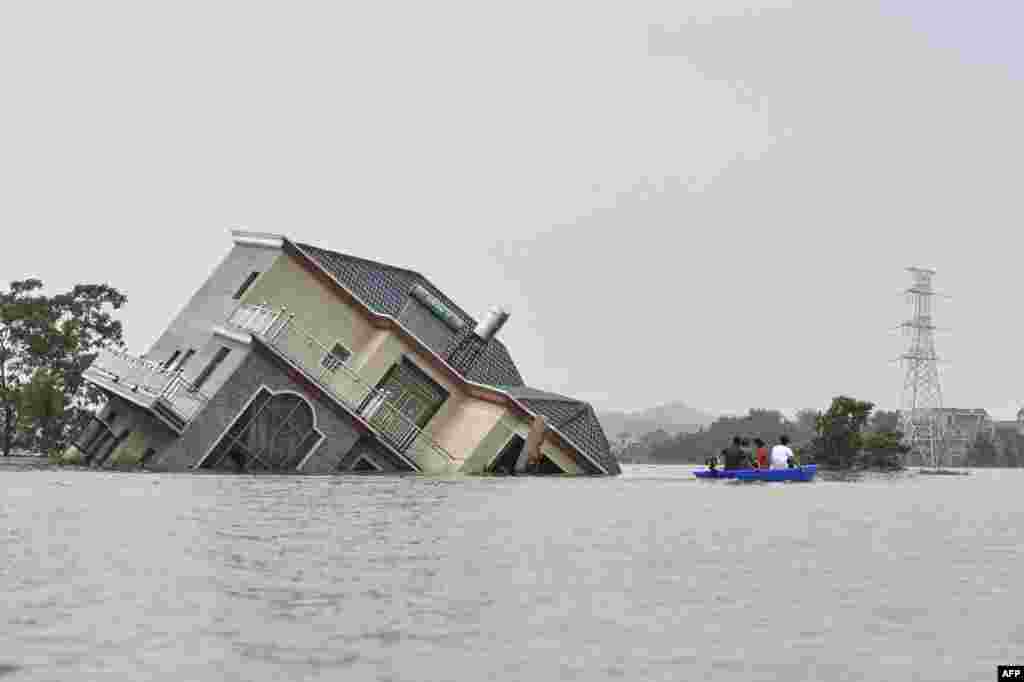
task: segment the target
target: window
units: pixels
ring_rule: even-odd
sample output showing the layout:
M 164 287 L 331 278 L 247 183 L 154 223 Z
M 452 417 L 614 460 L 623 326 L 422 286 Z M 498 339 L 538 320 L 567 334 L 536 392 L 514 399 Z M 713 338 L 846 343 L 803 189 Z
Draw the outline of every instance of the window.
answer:
M 336 370 L 351 357 L 351 352 L 340 343 L 336 343 L 331 352 L 324 355 L 321 361 L 321 366 L 325 369 L 332 372 Z
M 322 441 L 324 436 L 316 428 L 314 410 L 305 399 L 293 393 L 272 394 L 267 388 L 261 388 L 236 420 L 225 432 L 199 467 L 243 471 L 283 471 L 296 470 Z
M 230 352 L 230 348 L 225 347 L 221 347 L 210 362 L 206 366 L 195 380 L 192 387 L 194 390 L 198 391 L 211 375 L 224 360 Z
M 194 354 L 195 354 L 196 350 L 190 348 L 175 368 L 179 371 L 182 370 Z
M 253 283 L 260 273 L 257 271 L 253 271 L 248 276 L 236 292 L 232 298 L 235 300 L 239 300 Z
M 404 451 L 416 437 L 417 429 L 422 429 L 439 409 L 448 397 L 448 392 L 408 359 L 404 357 L 401 362 L 394 365 L 377 385 L 376 389 L 359 408 L 378 435 L 400 451 Z M 374 396 L 387 396 L 382 406 L 373 402 Z
M 163 368 L 170 368 L 181 354 L 181 350 L 175 350 L 171 357 L 164 363 Z

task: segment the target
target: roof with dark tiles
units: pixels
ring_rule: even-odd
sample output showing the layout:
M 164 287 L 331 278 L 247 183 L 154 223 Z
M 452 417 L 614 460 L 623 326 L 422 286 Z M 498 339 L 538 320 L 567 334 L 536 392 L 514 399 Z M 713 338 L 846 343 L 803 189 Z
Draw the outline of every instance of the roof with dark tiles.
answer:
M 483 349 L 475 363 L 465 372 L 459 371 L 467 380 L 496 388 L 510 395 L 532 412 L 544 415 L 551 426 L 606 469 L 609 474 L 620 474 L 621 470 L 593 408 L 587 403 L 565 396 L 527 387 L 508 350 L 500 340 L 492 338 Z M 430 345 L 432 350 L 446 360 L 454 348 L 473 331 L 478 322 L 422 275 L 414 271 L 320 248 L 312 245 L 293 242 L 296 246 L 344 285 L 373 311 L 397 319 L 410 296 L 410 291 L 417 284 L 425 288 L 458 316 L 465 324 L 461 331 L 451 330 L 448 337 Z
M 588 403 L 565 396 L 540 390 L 525 386 L 505 386 L 499 388 L 520 402 L 532 412 L 545 415 L 550 425 L 574 444 L 600 463 L 610 474 L 620 474 L 621 470 L 617 460 L 610 450 L 610 446 L 596 413 Z
M 411 289 L 417 284 L 425 288 L 458 316 L 466 324 L 461 332 L 453 330 L 439 345 L 428 344 L 434 352 L 446 359 L 456 344 L 473 331 L 478 322 L 422 275 L 414 271 L 371 261 L 297 242 L 298 247 L 348 288 L 369 307 L 376 312 L 397 319 L 410 294 Z M 459 372 L 469 381 L 492 386 L 498 384 L 520 385 L 524 382 L 506 346 L 498 338 L 492 338 L 483 349 L 478 359 L 467 372 Z

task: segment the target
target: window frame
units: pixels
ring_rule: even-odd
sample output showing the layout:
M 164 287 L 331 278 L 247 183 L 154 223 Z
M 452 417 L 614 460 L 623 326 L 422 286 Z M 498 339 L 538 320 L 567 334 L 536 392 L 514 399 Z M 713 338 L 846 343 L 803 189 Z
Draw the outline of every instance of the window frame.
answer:
M 205 453 L 195 464 L 191 465 L 191 469 L 219 469 L 221 464 L 230 456 L 235 446 L 244 439 L 248 431 L 275 397 L 291 395 L 299 399 L 299 403 L 283 421 L 281 426 L 291 424 L 291 418 L 302 403 L 310 410 L 312 417 L 311 425 L 307 437 L 309 444 L 303 448 L 305 452 L 304 456 L 287 471 L 302 471 L 306 463 L 312 458 L 327 439 L 327 435 L 320 429 L 317 411 L 313 401 L 301 393 L 287 389 L 276 391 L 262 383 L 253 393 L 244 405 Z M 242 463 L 242 468 L 247 471 L 260 470 L 250 467 L 251 459 Z M 252 459 L 265 466 L 265 462 L 253 453 Z M 279 435 L 283 429 L 279 427 L 271 441 Z M 271 471 L 280 471 L 286 469 L 280 468 L 267 468 Z M 216 455 L 216 461 L 211 461 L 218 449 L 223 450 Z M 267 452 L 263 449 L 260 454 Z
M 232 297 L 232 300 L 240 300 L 262 273 L 254 270 L 250 272 Z
M 343 365 L 347 366 L 353 354 L 351 350 L 346 345 L 340 341 L 336 341 L 333 348 L 322 356 L 320 360 L 320 368 L 332 373 L 336 371 Z M 343 357 L 339 356 L 335 351 L 339 348 L 347 354 Z
M 196 352 L 195 348 L 189 348 L 186 352 L 182 357 L 174 368 L 175 371 L 182 371 L 187 363 L 191 358 L 195 356 Z
M 164 369 L 170 369 L 175 363 L 181 355 L 181 349 L 176 349 L 168 360 L 166 360 L 163 364 Z
M 214 355 L 203 369 L 191 383 L 190 388 L 193 391 L 199 391 L 202 386 L 219 367 L 230 354 L 232 349 L 228 346 L 220 346 Z

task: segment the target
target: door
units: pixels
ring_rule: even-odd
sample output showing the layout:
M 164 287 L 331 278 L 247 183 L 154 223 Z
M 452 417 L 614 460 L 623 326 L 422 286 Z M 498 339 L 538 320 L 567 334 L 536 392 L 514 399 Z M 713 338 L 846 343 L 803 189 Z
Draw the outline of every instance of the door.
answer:
M 429 421 L 448 397 L 448 392 L 407 359 L 403 358 L 402 362 L 393 366 L 378 385 L 377 389 L 384 397 L 384 403 L 370 414 L 369 421 L 384 439 L 400 450 L 409 446 L 416 435 Z

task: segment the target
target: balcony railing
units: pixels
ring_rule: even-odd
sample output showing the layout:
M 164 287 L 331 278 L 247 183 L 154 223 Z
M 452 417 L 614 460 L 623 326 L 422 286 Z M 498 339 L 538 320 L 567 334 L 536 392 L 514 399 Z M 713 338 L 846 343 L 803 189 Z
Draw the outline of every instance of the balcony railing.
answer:
M 134 356 L 113 348 L 101 350 L 86 372 L 86 377 L 101 386 L 117 387 L 138 395 L 141 402 L 152 404 L 161 401 L 177 415 L 184 425 L 190 421 L 208 399 L 206 395 L 195 389 L 180 370 L 172 371 L 157 363 Z
M 294 322 L 294 316 L 287 315 L 285 309 L 274 310 L 265 305 L 243 304 L 236 309 L 228 320 L 228 325 L 251 333 L 302 369 L 317 382 L 320 387 L 360 416 L 373 427 L 379 438 L 396 450 L 413 459 L 422 470 L 433 472 L 448 470 L 455 458 L 395 405 L 386 391 L 379 390 L 367 382 L 331 352 L 330 348 Z

